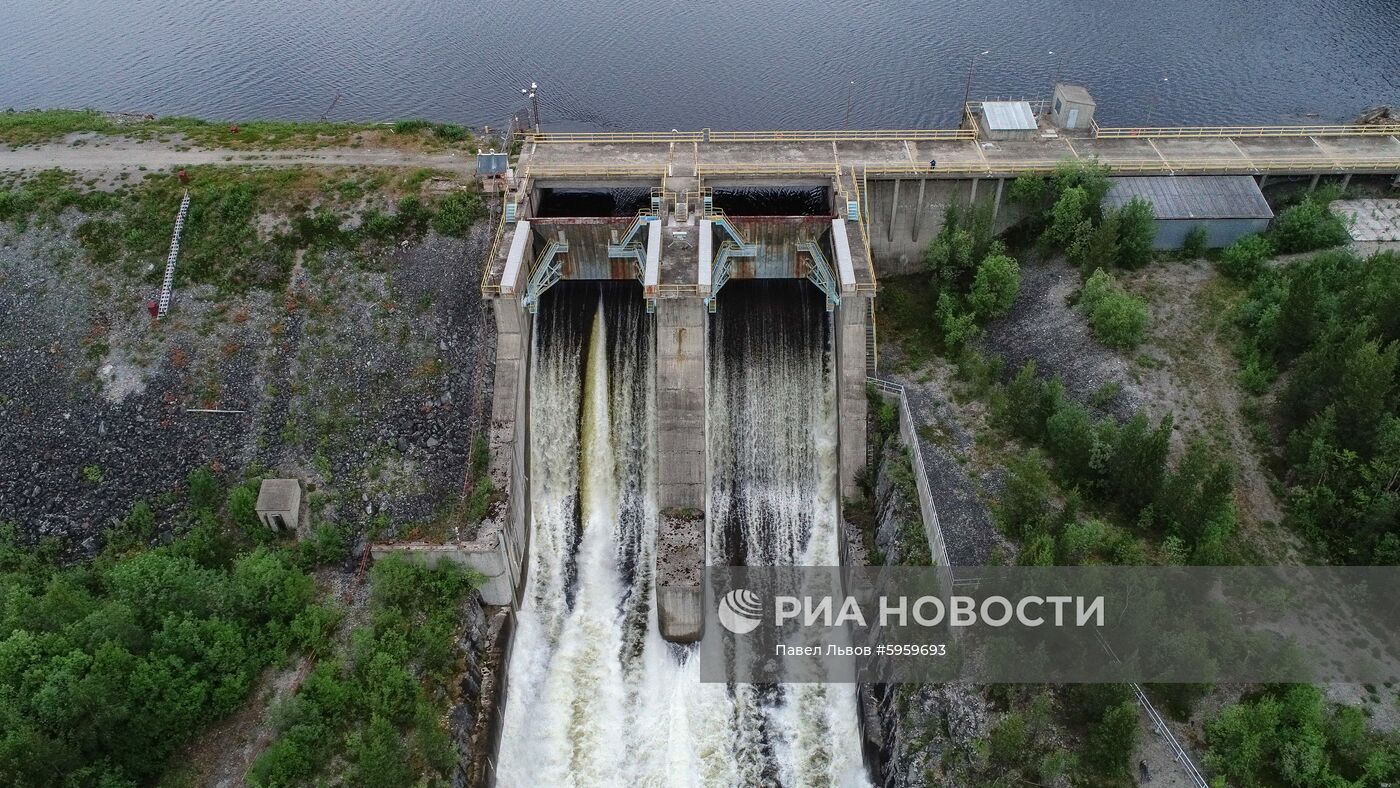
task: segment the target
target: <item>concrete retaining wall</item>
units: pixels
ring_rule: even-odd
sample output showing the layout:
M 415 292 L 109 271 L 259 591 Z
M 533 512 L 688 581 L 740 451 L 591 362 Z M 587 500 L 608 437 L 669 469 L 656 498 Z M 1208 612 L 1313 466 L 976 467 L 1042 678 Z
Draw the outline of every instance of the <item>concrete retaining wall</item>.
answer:
M 1008 202 L 1006 192 L 1010 185 L 1010 179 L 987 178 L 979 179 L 915 178 L 869 180 L 866 193 L 871 252 L 879 261 L 879 275 L 884 276 L 921 272 L 923 252 L 942 228 L 945 211 L 950 204 L 972 205 L 985 206 L 996 211 L 995 230 L 1000 233 L 1024 218 L 1024 211 Z M 998 210 L 998 189 L 1001 193 Z
M 865 464 L 867 443 L 866 426 L 867 401 L 865 389 L 867 373 L 866 318 L 869 307 L 868 296 L 845 295 L 834 313 L 834 326 L 837 372 L 838 424 L 838 438 L 840 457 L 840 488 L 842 497 L 857 494 L 856 475 Z

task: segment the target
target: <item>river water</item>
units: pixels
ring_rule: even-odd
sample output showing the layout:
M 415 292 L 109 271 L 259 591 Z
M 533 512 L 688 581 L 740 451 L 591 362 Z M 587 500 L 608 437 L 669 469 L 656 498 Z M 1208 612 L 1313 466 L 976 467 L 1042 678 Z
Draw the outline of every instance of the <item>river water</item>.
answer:
M 335 103 L 331 118 L 369 120 L 415 117 L 498 126 L 524 105 L 519 87 L 538 81 L 543 125 L 552 129 L 839 128 L 848 121 L 853 128 L 955 125 L 972 54 L 977 53 L 972 96 L 1044 96 L 1055 78 L 1087 84 L 1106 124 L 1294 122 L 1349 119 L 1370 103 L 1400 104 L 1400 2 L 1389 0 L 856 0 L 837 3 L 795 0 L 632 3 L 624 0 L 578 2 L 397 0 L 4 0 L 0 13 L 0 107 L 80 107 L 226 118 L 318 118 Z

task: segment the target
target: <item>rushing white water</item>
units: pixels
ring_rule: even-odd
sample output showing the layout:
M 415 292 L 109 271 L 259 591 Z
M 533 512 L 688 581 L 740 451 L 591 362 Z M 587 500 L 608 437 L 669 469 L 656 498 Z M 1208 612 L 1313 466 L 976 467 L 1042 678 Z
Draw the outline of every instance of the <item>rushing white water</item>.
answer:
M 558 287 L 537 320 L 531 384 L 532 552 L 527 600 L 520 614 L 509 673 L 509 696 L 498 771 L 501 786 L 863 786 L 854 692 L 851 686 L 734 687 L 700 683 L 695 649 L 667 643 L 659 637 L 651 582 L 656 521 L 656 434 L 650 325 L 638 299 L 608 289 L 596 301 Z M 806 337 L 807 355 L 781 354 L 712 387 L 712 427 L 732 439 L 713 438 L 711 449 L 723 448 L 712 465 L 724 523 L 755 511 L 747 537 L 760 546 L 750 563 L 794 562 L 835 563 L 835 426 L 828 363 L 818 334 Z M 735 399 L 746 386 L 781 380 L 780 389 Z M 781 410 L 797 404 L 808 422 L 761 414 Z M 711 557 L 730 554 L 722 536 L 711 539 Z M 740 422 L 748 422 L 752 435 L 735 442 Z

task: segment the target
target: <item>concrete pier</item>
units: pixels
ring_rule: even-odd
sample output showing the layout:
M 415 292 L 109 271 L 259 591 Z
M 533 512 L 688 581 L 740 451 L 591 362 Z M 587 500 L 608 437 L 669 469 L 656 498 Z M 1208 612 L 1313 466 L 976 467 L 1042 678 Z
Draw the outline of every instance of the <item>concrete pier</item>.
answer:
M 656 551 L 658 621 L 662 636 L 674 642 L 694 642 L 703 634 L 701 571 L 705 561 L 707 480 L 706 411 L 707 310 L 701 297 L 660 298 L 656 306 L 656 352 L 655 361 L 658 438 L 658 504 L 662 512 Z

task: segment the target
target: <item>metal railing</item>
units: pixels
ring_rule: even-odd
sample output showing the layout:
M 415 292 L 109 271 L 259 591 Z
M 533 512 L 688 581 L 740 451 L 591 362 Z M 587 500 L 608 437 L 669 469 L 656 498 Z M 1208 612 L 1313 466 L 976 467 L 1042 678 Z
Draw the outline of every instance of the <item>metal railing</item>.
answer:
M 825 162 L 799 163 L 783 162 L 702 164 L 698 168 L 699 177 L 707 177 L 719 175 L 818 175 L 830 177 L 839 177 L 839 171 L 834 161 Z
M 982 109 L 985 103 L 1023 102 L 1029 105 L 1032 113 L 1038 118 L 1049 113 L 1052 105 L 1051 99 L 1036 99 L 1021 97 L 1008 97 L 1004 98 L 991 98 L 966 102 L 964 113 L 968 116 L 973 116 Z
M 708 142 L 829 142 L 970 140 L 975 138 L 975 132 L 970 129 L 881 129 L 877 130 L 813 130 L 791 131 L 709 131 Z
M 501 295 L 502 289 L 500 280 L 492 281 L 495 270 L 495 265 L 505 233 L 506 221 L 506 214 L 503 201 L 501 215 L 496 228 L 491 246 L 483 265 L 483 273 L 480 285 L 481 294 L 485 299 Z
M 1316 125 L 1232 126 L 1137 127 L 1102 127 L 1095 121 L 1091 121 L 1091 127 L 1096 138 L 1134 138 L 1138 137 L 1181 138 L 1277 137 L 1340 136 L 1388 136 L 1400 134 L 1400 124 L 1376 124 L 1370 125 L 1348 124 Z
M 1186 773 L 1187 777 L 1195 788 L 1209 788 L 1209 784 L 1193 761 L 1167 725 L 1165 720 L 1152 704 L 1143 690 L 1137 683 L 1130 683 L 1139 704 L 1144 710 L 1158 732 L 1167 743 L 1178 763 Z
M 1301 173 L 1320 172 L 1334 173 L 1357 172 L 1400 172 L 1400 157 L 1330 156 L 1320 153 L 1315 156 L 1277 157 L 1181 158 L 1115 159 L 1094 159 L 1115 173 L 1152 173 L 1169 174 L 1185 172 L 1259 174 L 1281 172 Z M 1051 173 L 1065 161 L 1081 160 L 1076 155 L 1068 155 L 1062 158 L 1032 160 L 1022 159 L 950 161 L 940 161 L 936 168 L 912 164 L 865 166 L 862 171 L 868 175 L 988 175 L 1015 173 Z
M 857 281 L 856 286 L 856 291 L 865 293 L 872 297 L 878 292 L 878 280 L 868 229 L 870 219 L 867 215 L 868 197 L 868 184 L 863 170 L 857 183 L 855 168 L 851 168 L 851 176 L 852 188 L 858 191 L 857 199 L 859 204 L 857 229 L 870 269 L 870 279 L 868 283 Z
M 525 141 L 543 144 L 558 143 L 587 143 L 591 144 L 697 142 L 703 141 L 705 131 L 670 131 L 663 132 L 535 132 L 525 135 Z
M 900 384 L 874 377 L 867 377 L 867 383 L 886 395 L 897 397 L 899 408 L 900 435 L 906 446 L 914 473 L 917 493 L 926 535 L 935 566 L 952 568 L 935 506 L 931 494 L 931 487 L 924 464 L 917 431 L 914 424 L 904 387 Z
M 660 163 L 652 164 L 593 164 L 529 165 L 525 176 L 529 178 L 552 177 L 614 177 L 653 178 L 659 181 L 665 176 L 665 165 Z
M 523 135 L 523 141 L 540 144 L 578 143 L 589 144 L 646 144 L 684 142 L 755 142 L 928 141 L 977 139 L 976 129 L 971 128 L 951 129 L 762 130 L 758 131 L 716 131 L 708 129 L 693 131 L 607 132 L 528 132 Z M 1274 137 L 1307 136 L 1387 136 L 1400 134 L 1400 124 L 1340 124 L 1236 126 L 1124 127 L 1104 127 L 1091 120 L 1091 128 L 1097 138 L 1148 137 Z M 975 117 L 987 101 L 1025 101 L 1038 118 L 1050 113 L 1052 102 L 1047 99 L 1005 98 L 968 101 L 963 108 L 965 117 Z
M 665 297 L 669 296 L 673 297 L 696 294 L 700 294 L 700 288 L 698 284 L 658 284 L 656 287 L 658 295 Z

